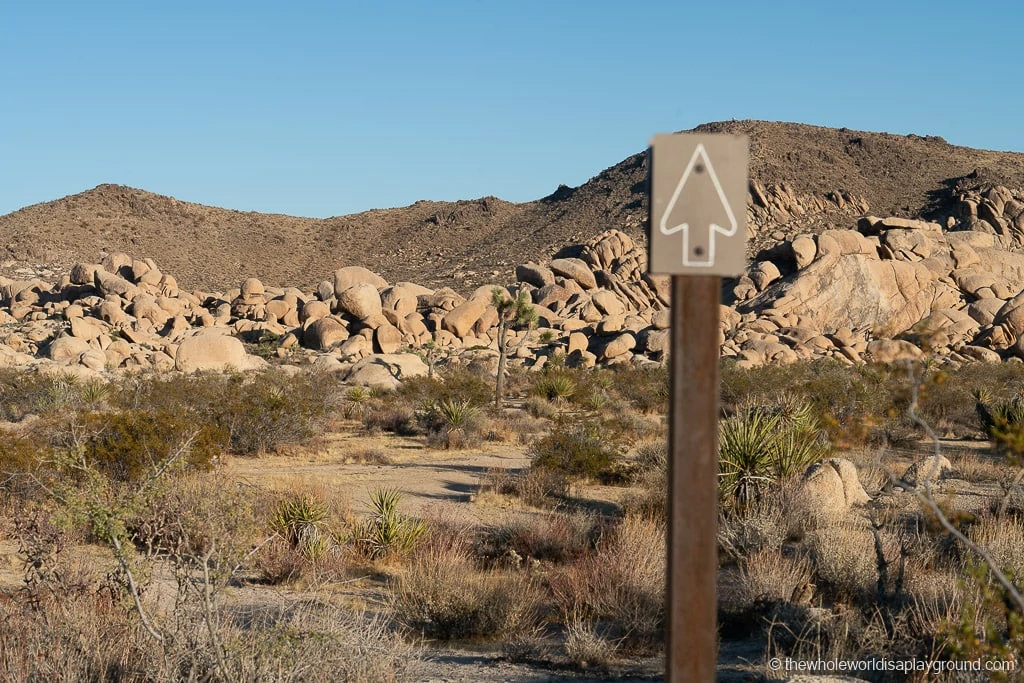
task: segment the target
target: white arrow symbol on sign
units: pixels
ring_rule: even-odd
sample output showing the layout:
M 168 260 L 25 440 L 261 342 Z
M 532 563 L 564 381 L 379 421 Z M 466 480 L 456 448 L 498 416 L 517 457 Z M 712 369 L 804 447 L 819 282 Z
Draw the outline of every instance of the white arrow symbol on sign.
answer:
M 736 234 L 738 227 L 735 217 L 708 156 L 703 144 L 698 144 L 686 168 L 661 217 L 659 229 L 663 235 L 671 235 L 683 231 L 683 266 L 709 267 L 714 265 L 715 253 L 715 233 L 730 237 Z M 688 182 L 694 174 L 701 175 L 705 172 L 712 182 L 718 201 L 709 205 L 706 201 L 694 200 L 687 202 L 688 218 L 694 218 L 696 224 L 691 232 L 689 220 L 677 222 L 672 219 L 672 215 Z M 720 225 L 712 216 L 718 207 L 718 202 L 724 210 L 727 226 Z M 695 244 L 691 249 L 691 241 Z

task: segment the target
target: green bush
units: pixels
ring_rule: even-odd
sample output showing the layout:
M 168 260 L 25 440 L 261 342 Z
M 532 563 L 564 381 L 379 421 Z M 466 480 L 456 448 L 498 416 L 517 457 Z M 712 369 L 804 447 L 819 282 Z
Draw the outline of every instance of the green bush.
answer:
M 227 429 L 231 451 L 240 454 L 261 453 L 274 450 L 282 444 L 301 442 L 316 433 L 329 409 L 330 379 L 318 376 L 289 376 L 275 372 L 266 372 L 238 384 L 236 392 L 228 393 L 219 409 L 214 412 L 217 422 Z
M 284 444 L 303 441 L 316 433 L 331 409 L 336 380 L 328 376 L 307 374 L 291 376 L 279 371 L 268 371 L 254 376 L 201 374 L 189 376 L 156 376 L 139 378 L 123 383 L 115 399 L 116 404 L 129 409 L 144 409 L 164 413 L 177 413 L 188 418 L 191 423 L 217 429 L 225 435 L 224 448 L 238 454 L 249 454 L 271 451 Z
M 449 366 L 433 377 L 417 377 L 405 379 L 396 393 L 414 405 L 420 405 L 450 401 L 462 401 L 481 408 L 488 406 L 493 402 L 494 394 L 493 384 L 478 373 L 462 366 Z
M 226 435 L 217 425 L 206 422 L 195 422 L 179 411 L 130 409 L 108 412 L 87 413 L 83 416 L 84 430 L 87 435 L 82 447 L 83 458 L 86 463 L 116 481 L 139 481 L 170 467 L 178 469 L 208 469 L 226 441 Z
M 847 366 L 829 359 L 795 363 L 783 366 L 767 365 L 749 369 L 737 367 L 734 361 L 723 359 L 721 366 L 721 401 L 726 413 L 735 413 L 745 405 L 772 405 L 780 395 L 788 396 L 793 403 L 806 404 L 834 443 L 852 445 L 865 443 L 876 431 L 904 415 L 908 397 L 906 373 L 883 366 L 869 365 Z
M 12 369 L 0 369 L 0 419 L 19 423 L 28 414 L 65 414 L 71 411 L 86 409 L 97 409 L 103 405 L 111 393 L 107 384 L 99 380 L 83 381 L 72 375 L 54 376 Z
M 553 424 L 550 433 L 534 443 L 530 450 L 532 461 L 531 468 L 556 471 L 573 478 L 594 478 L 610 473 L 622 457 L 618 439 L 596 418 L 575 419 L 562 415 Z
M 6 479 L 9 474 L 30 472 L 40 464 L 40 453 L 36 443 L 30 438 L 26 436 L 9 432 L 5 430 L 0 430 L 0 480 Z
M 619 366 L 608 373 L 611 389 L 617 394 L 627 401 L 636 409 L 644 413 L 666 414 L 668 409 L 669 389 L 668 372 L 666 367 L 648 368 L 640 368 L 632 366 Z

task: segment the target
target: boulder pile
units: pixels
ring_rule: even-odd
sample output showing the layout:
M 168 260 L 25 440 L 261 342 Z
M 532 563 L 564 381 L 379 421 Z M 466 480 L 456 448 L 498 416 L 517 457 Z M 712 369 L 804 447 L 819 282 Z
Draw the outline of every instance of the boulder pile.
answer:
M 491 302 L 494 286 L 510 295 L 527 290 L 539 320 L 536 329 L 511 332 L 513 362 L 539 369 L 553 354 L 564 354 L 569 364 L 663 363 L 669 347 L 669 279 L 647 274 L 645 249 L 621 231 L 610 230 L 546 263 L 526 263 L 515 268 L 516 283 L 482 286 L 469 293 L 402 282 L 392 284 L 366 268 L 351 265 L 337 270 L 313 291 L 267 286 L 253 276 L 227 292 L 184 291 L 154 261 L 111 252 L 98 263 L 79 263 L 58 280 L 0 278 L 0 367 L 21 366 L 83 374 L 131 371 L 249 370 L 265 366 L 269 357 L 287 365 L 304 365 L 393 382 L 398 375 L 425 372 L 425 366 L 407 354 L 460 356 L 491 362 L 496 354 L 498 314 Z M 895 217 L 844 218 L 848 212 L 865 213 L 865 202 L 837 192 L 833 198 L 833 221 L 848 220 L 848 228 L 786 235 L 761 251 L 741 277 L 724 281 L 719 333 L 722 352 L 746 366 L 830 357 L 843 363 L 888 362 L 935 353 L 953 362 L 1024 359 L 1024 192 L 994 187 L 960 195 L 958 213 L 939 223 Z M 821 200 L 809 208 L 783 188 L 752 188 L 751 211 L 778 219 L 829 209 Z

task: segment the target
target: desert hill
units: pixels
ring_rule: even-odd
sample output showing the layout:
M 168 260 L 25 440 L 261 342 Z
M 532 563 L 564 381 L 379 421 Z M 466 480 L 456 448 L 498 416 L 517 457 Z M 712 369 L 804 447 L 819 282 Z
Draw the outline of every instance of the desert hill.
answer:
M 0 237 L 7 246 L 4 272 L 35 263 L 67 270 L 76 261 L 96 261 L 102 252 L 120 251 L 151 257 L 187 287 L 225 288 L 255 274 L 273 285 L 313 286 L 341 266 L 361 264 L 394 281 L 411 281 L 433 286 L 449 285 L 464 291 L 480 283 L 511 280 L 515 266 L 529 260 L 545 260 L 567 245 L 581 243 L 612 227 L 641 240 L 646 209 L 646 157 L 640 152 L 603 171 L 578 188 L 561 187 L 545 198 L 517 205 L 492 197 L 456 202 L 420 201 L 410 206 L 322 219 L 245 212 L 206 206 L 117 185 L 106 185 L 0 217 Z M 753 233 L 752 254 L 780 239 L 833 226 L 850 227 L 857 216 L 868 213 L 942 219 L 955 211 L 957 191 L 994 184 L 1024 188 L 1024 154 L 983 151 L 950 145 L 940 138 L 872 133 L 788 123 L 733 121 L 701 125 L 697 131 L 745 133 L 750 136 L 752 189 L 748 215 Z

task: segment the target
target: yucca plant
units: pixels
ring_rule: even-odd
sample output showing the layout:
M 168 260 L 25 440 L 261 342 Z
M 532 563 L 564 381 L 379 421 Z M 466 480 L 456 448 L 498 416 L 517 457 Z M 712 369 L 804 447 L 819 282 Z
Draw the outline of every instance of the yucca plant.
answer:
M 754 500 L 760 488 L 778 479 L 793 476 L 827 455 L 830 448 L 818 421 L 808 405 L 784 401 L 774 406 L 749 406 L 742 409 L 734 416 L 723 421 L 719 431 L 720 478 L 723 496 L 743 506 Z
M 95 380 L 87 382 L 82 385 L 79 393 L 82 402 L 87 408 L 94 409 L 101 407 L 109 398 L 111 393 L 109 385 L 102 381 Z
M 370 500 L 373 515 L 357 531 L 358 544 L 364 553 L 375 559 L 391 555 L 403 555 L 409 553 L 426 531 L 428 525 L 423 521 L 408 516 L 398 511 L 402 495 L 397 489 L 387 488 L 378 488 L 371 493 Z
M 323 524 L 329 514 L 325 504 L 307 495 L 298 495 L 281 501 L 272 509 L 269 522 L 270 529 L 277 533 L 292 547 L 298 550 L 309 560 L 315 561 L 324 555 L 329 548 L 328 538 L 323 529 Z
M 480 415 L 480 409 L 469 400 L 446 399 L 439 401 L 436 405 L 437 412 L 443 422 L 443 426 L 452 429 L 465 429 L 473 425 Z
M 742 505 L 753 499 L 757 488 L 772 480 L 773 439 L 780 420 L 779 416 L 762 410 L 748 410 L 723 421 L 719 431 L 719 450 L 721 483 L 724 493 Z
M 574 379 L 570 376 L 562 372 L 552 372 L 541 375 L 534 386 L 533 393 L 550 401 L 563 401 L 571 399 L 577 390 L 577 385 Z
M 40 409 L 59 411 L 77 404 L 81 384 L 77 376 L 69 374 L 62 374 L 52 378 L 40 399 Z
M 354 386 L 349 388 L 344 397 L 342 410 L 344 415 L 347 419 L 353 419 L 362 415 L 365 411 L 372 397 L 370 393 L 366 388 L 359 386 Z

